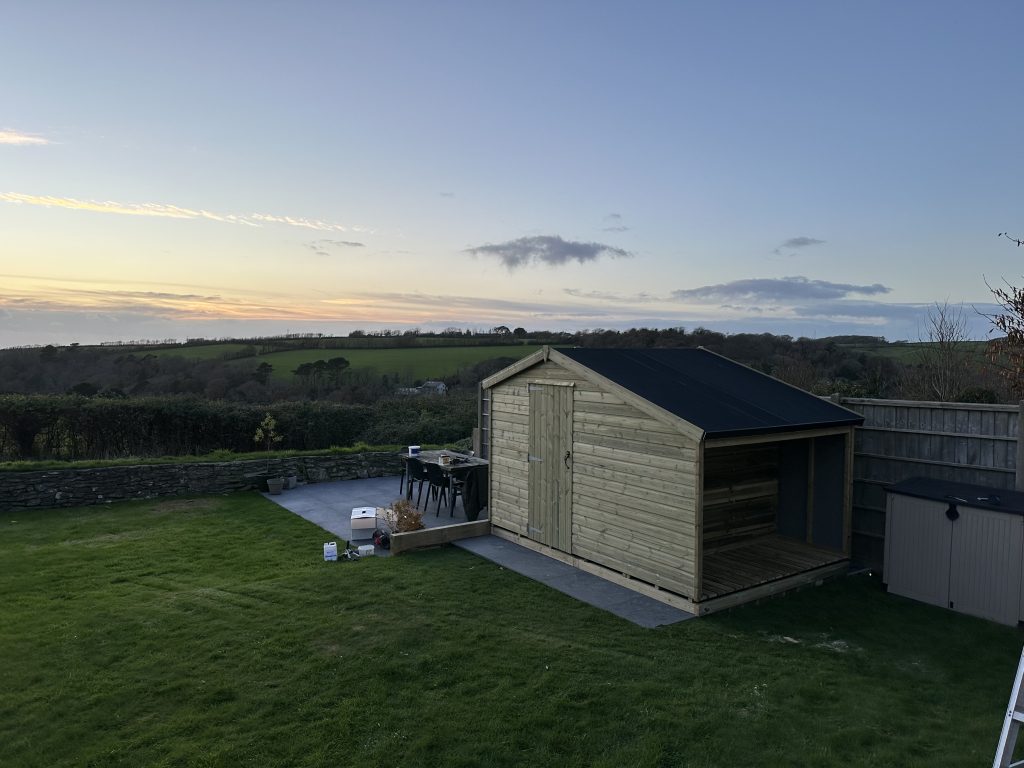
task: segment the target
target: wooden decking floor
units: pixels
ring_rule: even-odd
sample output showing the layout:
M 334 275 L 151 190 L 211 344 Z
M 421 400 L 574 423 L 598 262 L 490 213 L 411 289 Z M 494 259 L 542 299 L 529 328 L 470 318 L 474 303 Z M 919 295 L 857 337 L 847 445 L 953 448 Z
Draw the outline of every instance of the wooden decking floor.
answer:
M 848 559 L 841 552 L 825 549 L 776 535 L 759 538 L 704 555 L 701 601 L 740 591 Z

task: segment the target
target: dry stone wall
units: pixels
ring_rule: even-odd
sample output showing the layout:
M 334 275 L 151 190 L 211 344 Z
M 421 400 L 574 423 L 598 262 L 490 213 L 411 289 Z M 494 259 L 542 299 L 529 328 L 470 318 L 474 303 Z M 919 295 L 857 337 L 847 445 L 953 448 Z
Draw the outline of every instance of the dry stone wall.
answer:
M 267 460 L 123 466 L 84 469 L 65 469 L 0 473 L 0 512 L 40 508 L 85 506 L 125 500 L 196 494 L 219 494 L 253 488 L 259 480 L 253 476 L 266 474 Z M 403 467 L 399 454 L 390 452 L 369 452 L 349 455 L 313 455 L 270 460 L 270 475 L 296 476 L 300 482 L 318 482 L 344 480 L 400 474 Z

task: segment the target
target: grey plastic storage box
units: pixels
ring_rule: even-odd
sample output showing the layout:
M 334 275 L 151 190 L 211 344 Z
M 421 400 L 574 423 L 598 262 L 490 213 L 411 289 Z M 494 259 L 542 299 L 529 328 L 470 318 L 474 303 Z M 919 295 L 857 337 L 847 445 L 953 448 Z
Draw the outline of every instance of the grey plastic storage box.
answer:
M 1024 552 L 1024 493 L 981 486 L 915 477 L 888 487 L 883 579 L 890 592 L 924 602 L 1014 626 L 1024 618 L 1021 583 Z

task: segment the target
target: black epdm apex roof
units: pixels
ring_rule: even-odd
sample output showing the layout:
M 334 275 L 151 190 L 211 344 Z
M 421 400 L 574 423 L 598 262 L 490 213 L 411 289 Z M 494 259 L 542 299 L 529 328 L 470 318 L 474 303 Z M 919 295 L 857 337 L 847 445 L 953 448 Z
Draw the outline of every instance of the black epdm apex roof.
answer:
M 864 420 L 858 414 L 703 349 L 614 349 L 560 348 L 559 352 L 636 394 L 704 430 L 707 437 L 727 437 L 860 424 Z

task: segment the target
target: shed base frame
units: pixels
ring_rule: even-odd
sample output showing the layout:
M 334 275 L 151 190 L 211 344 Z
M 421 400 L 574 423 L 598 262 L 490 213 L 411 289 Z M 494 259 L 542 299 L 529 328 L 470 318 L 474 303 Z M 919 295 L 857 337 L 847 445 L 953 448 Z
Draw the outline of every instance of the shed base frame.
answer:
M 697 602 L 690 598 L 593 562 L 538 543 L 518 533 L 502 529 L 492 523 L 491 534 L 497 537 L 540 553 L 672 606 L 699 616 L 730 608 L 804 586 L 816 584 L 824 580 L 844 575 L 849 569 L 849 560 L 843 556 L 841 560 L 735 591 L 729 594 Z

